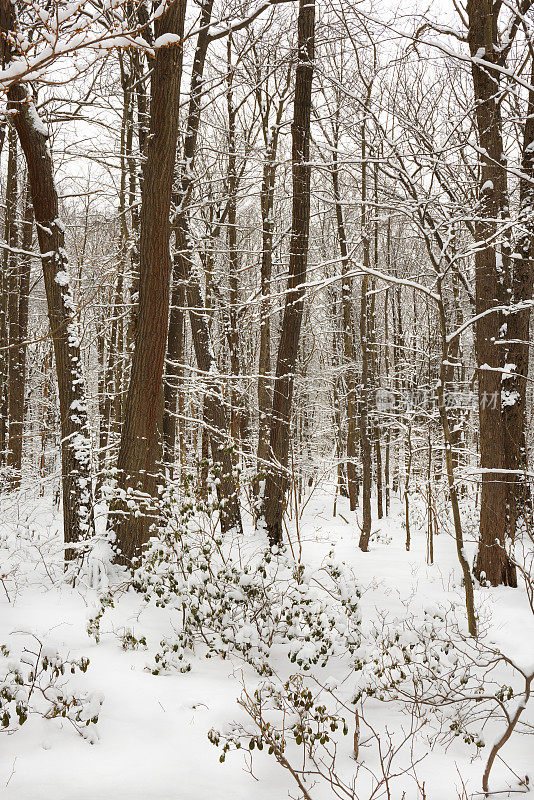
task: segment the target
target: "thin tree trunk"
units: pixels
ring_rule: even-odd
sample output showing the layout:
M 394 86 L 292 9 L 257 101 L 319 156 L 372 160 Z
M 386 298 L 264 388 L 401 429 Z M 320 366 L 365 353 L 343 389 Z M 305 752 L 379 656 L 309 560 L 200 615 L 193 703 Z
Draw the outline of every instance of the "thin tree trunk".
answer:
M 14 345 L 15 356 L 12 374 L 10 381 L 10 406 L 9 415 L 10 419 L 9 438 L 9 464 L 14 471 L 13 485 L 19 486 L 22 465 L 23 447 L 23 435 L 26 380 L 26 359 L 28 332 L 28 319 L 31 265 L 31 256 L 21 255 L 18 261 L 18 316 L 17 339 Z M 22 250 L 28 253 L 32 250 L 33 228 L 33 209 L 31 203 L 30 188 L 28 183 L 26 195 L 22 235 Z
M 269 116 L 259 88 L 258 104 L 262 118 L 262 127 L 266 151 L 263 170 L 260 200 L 262 227 L 262 245 L 260 275 L 261 300 L 260 309 L 260 333 L 257 392 L 259 421 L 258 425 L 257 474 L 265 474 L 270 452 L 270 436 L 272 400 L 271 371 L 271 326 L 270 322 L 271 304 L 269 299 L 271 290 L 274 232 L 275 228 L 274 217 L 276 162 L 280 125 L 285 104 L 285 90 L 280 98 L 274 126 L 269 127 Z M 259 482 L 255 481 L 254 494 L 259 495 Z M 288 71 L 288 85 L 290 76 Z
M 526 393 L 529 371 L 529 356 L 531 311 L 529 303 L 533 294 L 534 264 L 534 223 L 531 215 L 534 204 L 534 88 L 529 93 L 526 121 L 524 125 L 520 185 L 520 198 L 519 221 L 521 227 L 512 262 L 512 303 L 517 306 L 526 305 L 524 309 L 510 314 L 507 318 L 507 351 L 505 360 L 513 374 L 503 376 L 502 389 L 502 404 L 506 466 L 508 482 L 506 504 L 506 534 L 513 542 L 518 528 L 529 528 L 532 521 L 532 501 L 527 473 L 528 467 L 528 455 L 526 439 Z M 530 84 L 534 86 L 534 59 L 532 59 Z
M 384 364 L 386 392 L 384 398 L 386 401 L 386 410 L 391 413 L 392 409 L 389 402 L 391 363 L 390 364 L 389 345 L 388 300 L 389 288 L 386 288 L 384 299 L 384 337 L 385 341 L 384 350 Z M 390 510 L 391 477 L 390 470 L 390 449 L 391 427 L 391 419 L 388 419 L 385 434 L 385 456 L 384 471 L 385 493 L 385 513 L 388 517 Z M 388 219 L 388 240 L 387 244 L 388 262 L 388 272 L 390 265 L 390 223 Z
M 363 479 L 362 486 L 362 523 L 359 546 L 364 553 L 368 550 L 372 521 L 371 497 L 372 481 L 372 451 L 369 433 L 369 369 L 370 365 L 369 342 L 370 315 L 368 305 L 368 296 L 369 278 L 367 274 L 362 278 L 360 320 L 360 332 L 362 367 L 360 416 L 359 421 Z M 361 220 L 363 251 L 363 261 L 364 267 L 370 267 L 370 243 L 367 229 L 366 156 L 365 122 L 362 127 L 362 216 Z
M 339 107 L 336 107 L 337 116 L 335 121 L 332 175 L 333 190 L 338 238 L 341 257 L 342 279 L 341 297 L 343 326 L 343 339 L 345 363 L 346 397 L 347 431 L 346 451 L 347 455 L 346 467 L 347 483 L 350 507 L 353 512 L 357 507 L 359 491 L 358 471 L 356 461 L 358 440 L 356 378 L 354 346 L 354 335 L 352 313 L 352 281 L 349 275 L 349 264 L 346 233 L 339 181 L 338 147 L 339 143 Z
M 19 235 L 17 220 L 18 190 L 17 167 L 17 133 L 13 127 L 9 125 L 8 136 L 8 155 L 6 189 L 5 236 L 6 243 L 9 249 L 4 252 L 5 285 L 7 313 L 6 321 L 8 350 L 7 355 L 7 385 L 3 403 L 6 417 L 9 436 L 7 451 L 7 464 L 12 463 L 11 452 L 12 441 L 11 424 L 12 413 L 16 402 L 14 391 L 16 381 L 15 376 L 18 351 L 19 332 L 18 311 L 19 291 L 18 256 L 15 251 L 19 243 Z
M 204 402 L 204 422 L 210 434 L 212 457 L 218 476 L 217 491 L 220 504 L 220 524 L 223 532 L 233 529 L 242 530 L 238 491 L 234 477 L 229 435 L 229 423 L 210 334 L 208 317 L 202 295 L 200 281 L 192 249 L 192 239 L 186 206 L 192 190 L 192 176 L 201 111 L 202 80 L 209 39 L 208 31 L 214 0 L 205 0 L 203 4 L 199 32 L 192 69 L 189 105 L 178 189 L 173 198 L 177 210 L 174 223 L 177 251 L 173 278 L 174 282 L 185 281 L 185 289 L 193 343 L 198 369 L 207 375 Z M 172 349 L 179 330 L 178 311 L 172 308 L 169 326 L 168 349 Z M 169 403 L 176 403 L 171 397 Z
M 227 91 L 226 95 L 228 119 L 228 165 L 227 169 L 228 213 L 227 231 L 229 282 L 228 342 L 229 346 L 231 380 L 229 393 L 231 412 L 230 429 L 233 442 L 239 442 L 241 428 L 242 404 L 239 398 L 237 379 L 240 373 L 240 364 L 238 318 L 239 286 L 238 279 L 239 258 L 237 244 L 237 192 L 238 184 L 236 138 L 236 114 L 233 97 L 232 38 L 230 34 L 227 43 Z
M 69 284 L 68 263 L 65 248 L 64 228 L 59 218 L 59 208 L 52 161 L 47 142 L 47 135 L 26 87 L 14 83 L 8 91 L 8 105 L 13 114 L 13 121 L 26 159 L 34 213 L 42 260 L 49 319 L 53 340 L 60 402 L 64 535 L 65 543 L 75 543 L 90 536 L 93 528 L 91 469 L 91 444 L 87 412 L 87 401 L 76 309 Z M 67 547 L 65 554 L 67 561 L 73 557 L 74 550 Z

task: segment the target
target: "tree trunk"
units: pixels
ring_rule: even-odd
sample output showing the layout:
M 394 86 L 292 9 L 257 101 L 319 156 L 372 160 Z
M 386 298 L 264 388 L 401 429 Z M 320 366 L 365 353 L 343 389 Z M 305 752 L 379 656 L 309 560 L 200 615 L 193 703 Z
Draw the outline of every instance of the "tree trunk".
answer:
M 369 371 L 370 363 L 369 342 L 370 314 L 368 306 L 368 294 L 369 280 L 368 275 L 363 275 L 361 291 L 360 329 L 362 368 L 360 417 L 359 421 L 363 476 L 362 489 L 362 525 L 359 543 L 360 549 L 365 552 L 368 550 L 372 521 L 371 497 L 372 481 L 372 451 L 369 433 Z M 370 267 L 370 242 L 367 228 L 366 155 L 365 124 L 362 124 L 362 217 L 361 221 L 363 249 L 363 261 L 364 267 Z
M 270 452 L 269 440 L 270 436 L 272 400 L 271 371 L 271 327 L 270 323 L 271 305 L 269 299 L 271 288 L 274 234 L 275 226 L 273 218 L 275 195 L 276 161 L 280 125 L 285 104 L 285 91 L 280 98 L 274 126 L 270 127 L 268 109 L 263 101 L 259 87 L 258 104 L 262 119 L 262 128 L 266 151 L 263 172 L 260 198 L 262 229 L 262 245 L 260 275 L 261 303 L 260 308 L 260 333 L 257 394 L 258 400 L 258 418 L 257 474 L 265 474 Z M 255 495 L 259 496 L 259 483 L 257 479 L 254 488 Z
M 475 120 L 480 151 L 479 174 L 479 209 L 475 226 L 476 314 L 481 314 L 507 301 L 506 282 L 509 265 L 509 245 L 499 227 L 504 221 L 507 205 L 506 163 L 503 146 L 498 73 L 492 70 L 490 65 L 497 62 L 499 47 L 496 16 L 491 0 L 468 0 L 467 11 L 469 21 L 468 40 L 472 58 L 472 73 L 475 103 Z M 476 323 L 476 350 L 478 369 L 478 388 L 481 482 L 480 505 L 480 535 L 475 574 L 493 585 L 516 585 L 516 576 L 506 552 L 506 504 L 507 497 L 505 443 L 501 398 L 501 385 L 505 351 L 498 343 L 502 338 L 503 314 L 494 312 L 482 317 Z M 478 63 L 482 53 L 486 65 Z
M 139 306 L 130 382 L 124 410 L 124 419 L 117 465 L 120 487 L 135 498 L 139 490 L 144 497 L 152 495 L 155 489 L 155 464 L 163 412 L 162 379 L 167 340 L 170 294 L 171 261 L 170 250 L 170 209 L 178 130 L 178 115 L 182 66 L 182 44 L 174 44 L 157 49 L 151 83 L 150 129 L 144 175 L 140 221 L 140 253 Z M 142 510 L 137 516 L 128 511 L 125 503 L 115 513 L 117 544 L 123 560 L 128 564 L 139 555 L 148 531 L 150 517 Z M 168 33 L 183 37 L 186 0 L 173 0 L 157 23 L 156 30 L 158 36 Z
M 240 373 L 240 363 L 238 318 L 239 284 L 238 278 L 239 258 L 237 244 L 237 194 L 238 184 L 236 138 L 236 113 L 233 96 L 232 38 L 230 34 L 227 43 L 227 97 L 228 129 L 228 158 L 227 175 L 228 209 L 227 237 L 228 249 L 229 287 L 228 339 L 231 377 L 230 384 L 230 430 L 233 441 L 238 442 L 240 438 L 243 404 L 240 399 L 237 379 Z
M 242 530 L 238 491 L 233 472 L 233 464 L 229 438 L 230 428 L 209 329 L 208 318 L 192 249 L 192 239 L 186 206 L 192 190 L 193 176 L 192 176 L 201 111 L 202 83 L 205 60 L 209 41 L 209 27 L 214 0 L 204 0 L 200 22 L 200 27 L 192 69 L 190 96 L 178 189 L 173 198 L 177 210 L 174 223 L 177 251 L 174 263 L 173 280 L 175 285 L 185 281 L 185 294 L 189 311 L 191 332 L 198 369 L 207 375 L 204 403 L 204 423 L 209 430 L 213 462 L 218 473 L 217 491 L 220 505 L 220 525 L 223 532 L 233 529 Z M 168 343 L 168 351 L 174 351 L 180 328 L 179 311 L 177 306 L 171 310 Z M 176 404 L 175 391 L 171 383 L 168 396 L 168 408 Z M 174 418 L 167 425 L 175 424 Z
M 7 355 L 7 382 L 3 402 L 4 410 L 9 436 L 7 451 L 7 461 L 8 465 L 12 463 L 11 452 L 12 441 L 11 432 L 11 423 L 12 413 L 16 402 L 14 393 L 16 381 L 15 377 L 19 338 L 18 323 L 19 283 L 18 265 L 19 257 L 15 251 L 19 243 L 19 235 L 17 219 L 18 191 L 17 166 L 17 133 L 13 127 L 9 125 L 8 136 L 8 156 L 6 186 L 5 241 L 8 247 L 4 253 L 4 264 L 6 303 L 6 325 L 8 350 Z
M 24 411 L 26 380 L 26 360 L 28 329 L 28 318 L 31 266 L 31 256 L 21 255 L 18 261 L 18 320 L 16 341 L 13 346 L 15 354 L 12 375 L 10 379 L 9 412 L 10 423 L 9 434 L 9 464 L 14 471 L 13 485 L 19 486 L 22 466 Z M 28 184 L 25 205 L 22 236 L 22 249 L 27 252 L 31 252 L 33 235 L 33 211 L 31 203 L 30 188 Z
M 532 521 L 532 501 L 527 473 L 528 467 L 528 456 L 526 440 L 526 393 L 529 370 L 529 350 L 531 309 L 528 303 L 532 299 L 534 271 L 534 223 L 531 215 L 534 205 L 534 88 L 529 92 L 526 121 L 524 125 L 520 185 L 519 236 L 514 248 L 512 267 L 512 304 L 518 306 L 526 302 L 526 308 L 512 313 L 507 317 L 506 345 L 507 349 L 505 361 L 512 374 L 503 376 L 502 389 L 502 404 L 506 466 L 508 482 L 506 504 L 506 534 L 513 542 L 518 528 L 524 527 L 529 528 Z M 534 86 L 534 58 L 531 65 L 530 84 Z
M 334 134 L 334 142 L 332 174 L 333 192 L 336 214 L 337 233 L 341 257 L 342 279 L 341 297 L 343 326 L 343 339 L 345 364 L 347 432 L 346 452 L 347 456 L 346 466 L 347 484 L 351 512 L 357 508 L 359 491 L 358 471 L 356 463 L 358 437 L 356 379 L 354 345 L 354 335 L 352 313 L 352 281 L 349 275 L 349 264 L 345 226 L 339 181 L 338 147 L 339 141 L 339 112 L 335 120 Z
M 270 436 L 270 463 L 267 474 L 262 512 L 271 544 L 282 544 L 282 523 L 288 483 L 287 473 L 289 450 L 290 424 L 294 377 L 297 361 L 301 326 L 304 307 L 310 216 L 310 182 L 311 168 L 309 163 L 311 102 L 314 54 L 315 0 L 300 0 L 298 22 L 298 60 L 295 83 L 294 114 L 292 129 L 292 168 L 293 190 L 292 221 L 288 287 L 277 360 L 276 378 L 274 384 Z
M 91 444 L 87 413 L 87 400 L 75 304 L 69 285 L 68 262 L 65 250 L 64 228 L 59 218 L 58 196 L 55 184 L 52 160 L 47 143 L 48 136 L 26 87 L 16 84 L 10 87 L 8 94 L 8 105 L 13 114 L 13 120 L 27 164 L 34 214 L 42 260 L 49 319 L 54 346 L 61 417 L 61 439 L 64 534 L 65 544 L 74 543 L 90 536 L 93 528 L 91 469 Z M 73 557 L 74 551 L 68 547 L 65 552 L 67 561 Z

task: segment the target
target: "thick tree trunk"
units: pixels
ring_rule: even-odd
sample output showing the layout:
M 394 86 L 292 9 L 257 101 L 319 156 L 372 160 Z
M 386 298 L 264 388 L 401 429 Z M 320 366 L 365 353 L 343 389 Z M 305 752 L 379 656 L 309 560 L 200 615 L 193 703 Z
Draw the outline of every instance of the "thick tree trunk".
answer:
M 90 536 L 93 528 L 91 466 L 91 445 L 87 414 L 87 400 L 75 304 L 69 285 L 68 262 L 65 250 L 64 228 L 59 218 L 58 196 L 55 184 L 53 165 L 47 142 L 47 135 L 26 87 L 12 84 L 8 94 L 9 107 L 13 114 L 13 120 L 27 164 L 34 214 L 42 260 L 49 318 L 54 347 L 61 417 L 63 510 L 65 543 L 74 543 Z M 65 555 L 67 560 L 73 557 L 73 550 L 67 547 Z
M 158 48 L 155 58 L 151 83 L 150 130 L 144 174 L 140 223 L 140 255 L 139 306 L 130 382 L 124 410 L 124 420 L 117 466 L 120 487 L 135 498 L 140 491 L 142 497 L 151 496 L 155 489 L 155 463 L 162 423 L 163 403 L 162 379 L 167 340 L 170 294 L 171 261 L 170 250 L 170 211 L 178 129 L 178 115 L 183 52 L 181 43 Z M 125 503 L 114 514 L 118 548 L 126 564 L 139 555 L 147 534 L 151 518 L 145 511 L 135 515 L 129 511 Z M 157 23 L 156 30 L 158 36 L 168 33 L 183 37 L 186 0 L 174 0 Z
M 507 206 L 506 160 L 503 147 L 498 72 L 492 70 L 490 64 L 498 62 L 499 50 L 496 15 L 491 0 L 468 0 L 467 7 L 469 22 L 468 40 L 472 58 L 472 73 L 475 103 L 475 117 L 480 151 L 479 174 L 479 210 L 475 224 L 476 314 L 480 315 L 507 301 L 507 272 L 510 266 L 509 244 L 499 229 L 503 224 Z M 476 351 L 478 367 L 478 379 L 481 483 L 480 502 L 480 535 L 475 574 L 493 584 L 516 585 L 516 576 L 506 552 L 507 483 L 504 428 L 501 401 L 501 387 L 505 350 L 499 343 L 502 338 L 502 314 L 494 312 L 482 317 L 476 323 Z M 486 65 L 479 64 L 481 53 Z
M 287 473 L 289 450 L 290 424 L 294 377 L 296 368 L 305 295 L 310 215 L 310 182 L 311 168 L 309 162 L 311 100 L 314 54 L 315 0 L 300 0 L 298 22 L 298 60 L 295 83 L 294 114 L 292 129 L 292 167 L 293 189 L 292 226 L 288 285 L 277 360 L 276 378 L 274 384 L 270 436 L 270 463 L 267 474 L 262 512 L 271 544 L 282 544 L 282 523 L 288 483 Z

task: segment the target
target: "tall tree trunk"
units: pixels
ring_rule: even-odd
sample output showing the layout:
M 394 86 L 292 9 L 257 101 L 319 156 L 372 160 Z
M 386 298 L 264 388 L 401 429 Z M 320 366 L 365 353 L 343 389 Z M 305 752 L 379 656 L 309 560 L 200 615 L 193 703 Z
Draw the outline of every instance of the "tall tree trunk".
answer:
M 477 246 L 475 254 L 476 289 L 476 314 L 480 315 L 507 302 L 506 271 L 510 268 L 509 245 L 499 228 L 503 225 L 507 204 L 506 161 L 503 146 L 498 73 L 490 67 L 499 60 L 497 17 L 492 0 L 468 0 L 467 11 L 469 24 L 468 39 L 472 60 L 471 64 L 475 104 L 475 117 L 480 151 L 479 160 L 479 209 L 474 227 Z M 501 387 L 505 350 L 499 343 L 502 338 L 503 315 L 494 311 L 479 318 L 476 324 L 476 350 L 478 369 L 479 429 L 481 478 L 479 547 L 474 574 L 492 584 L 516 585 L 516 576 L 506 552 L 506 511 L 507 487 L 504 426 L 501 403 Z M 481 54 L 485 64 L 480 64 Z
M 170 294 L 171 261 L 170 250 L 170 211 L 178 129 L 178 115 L 182 66 L 182 43 L 158 48 L 155 58 L 151 82 L 150 129 L 144 175 L 140 221 L 140 255 L 139 308 L 130 382 L 124 410 L 124 419 L 117 465 L 120 487 L 135 497 L 138 492 L 151 496 L 155 489 L 156 454 L 162 425 L 163 403 L 162 379 L 167 340 Z M 117 542 L 123 560 L 128 563 L 139 556 L 150 522 L 150 515 L 129 513 L 124 503 L 115 514 Z M 183 40 L 186 0 L 173 0 L 156 25 L 157 37 L 167 33 L 176 35 Z
M 240 437 L 242 405 L 239 399 L 239 393 L 237 378 L 240 372 L 240 364 L 238 318 L 239 286 L 238 277 L 239 258 L 237 244 L 237 192 L 238 186 L 236 136 L 236 111 L 234 105 L 233 90 L 232 38 L 230 34 L 227 43 L 227 94 L 228 132 L 228 160 L 227 175 L 228 209 L 227 237 L 228 249 L 229 284 L 228 341 L 229 346 L 231 382 L 229 391 L 231 414 L 230 428 L 233 441 L 237 442 Z
M 91 444 L 87 412 L 87 401 L 76 309 L 69 283 L 68 264 L 65 248 L 64 228 L 59 218 L 59 206 L 52 161 L 47 142 L 48 137 L 27 87 L 15 83 L 8 91 L 8 105 L 13 114 L 13 120 L 26 160 L 35 220 L 42 260 L 49 319 L 53 341 L 57 375 L 61 420 L 61 441 L 64 534 L 65 544 L 74 543 L 90 536 L 93 528 L 91 469 Z M 67 561 L 73 557 L 74 550 L 67 547 L 65 554 Z
M 338 105 L 334 129 L 334 142 L 332 172 L 333 193 L 335 206 L 338 240 L 341 257 L 342 279 L 341 298 L 343 326 L 343 338 L 345 365 L 347 432 L 346 452 L 347 456 L 346 467 L 347 483 L 350 507 L 353 512 L 357 508 L 359 491 L 358 470 L 356 462 L 358 438 L 356 376 L 354 345 L 354 334 L 352 314 L 352 281 L 349 275 L 349 264 L 346 233 L 339 180 L 339 164 L 338 157 L 339 135 L 339 107 Z
M 380 389 L 380 375 L 381 359 L 380 346 L 377 340 L 377 324 L 376 301 L 376 279 L 373 278 L 372 284 L 371 325 L 372 369 L 373 382 L 372 387 L 373 409 L 373 433 L 375 449 L 376 467 L 377 513 L 378 520 L 383 518 L 383 488 L 382 465 L 382 449 L 381 445 L 382 433 L 376 400 Z M 377 271 L 379 267 L 379 223 L 377 218 L 374 223 L 374 267 Z M 375 161 L 374 170 L 374 201 L 375 215 L 378 214 L 379 203 L 378 180 L 378 161 Z
M 514 540 L 518 527 L 524 526 L 529 527 L 532 520 L 532 501 L 527 473 L 528 467 L 528 456 L 526 438 L 526 392 L 529 370 L 529 356 L 531 308 L 528 304 L 533 294 L 534 264 L 534 222 L 532 216 L 534 205 L 534 89 L 530 90 L 528 98 L 527 114 L 523 134 L 519 217 L 520 233 L 514 248 L 512 267 L 512 302 L 516 307 L 526 303 L 526 308 L 512 313 L 507 317 L 506 345 L 507 351 L 505 360 L 512 374 L 503 376 L 502 389 L 502 405 L 506 464 L 508 481 L 506 504 L 506 535 Z M 530 83 L 534 87 L 534 59 L 532 59 Z
M 13 342 L 14 358 L 12 373 L 10 378 L 9 409 L 10 426 L 9 431 L 9 465 L 14 470 L 13 481 L 14 486 L 19 486 L 22 465 L 23 447 L 23 433 L 26 383 L 26 362 L 31 265 L 31 257 L 27 255 L 21 255 L 18 260 L 18 298 L 16 341 Z M 22 235 L 22 250 L 28 253 L 32 250 L 33 228 L 33 211 L 31 203 L 30 188 L 28 184 L 26 193 Z
M 4 253 L 4 267 L 7 316 L 6 314 L 7 343 L 8 347 L 7 358 L 7 383 L 3 401 L 3 408 L 5 415 L 9 437 L 7 451 L 7 463 L 11 464 L 11 418 L 15 399 L 14 392 L 14 374 L 16 370 L 16 365 L 18 349 L 18 310 L 19 284 L 18 265 L 19 257 L 15 251 L 19 243 L 19 233 L 17 220 L 18 190 L 17 167 L 17 133 L 13 127 L 9 125 L 8 136 L 8 156 L 6 186 L 5 239 L 8 249 Z
M 214 0 L 203 0 L 199 31 L 192 70 L 190 96 L 178 189 L 173 198 L 176 209 L 174 224 L 177 251 L 174 263 L 173 283 L 185 282 L 185 294 L 189 311 L 192 340 L 198 369 L 207 375 L 204 402 L 204 423 L 209 430 L 212 456 L 218 475 L 217 491 L 220 504 L 220 524 L 223 532 L 233 529 L 242 530 L 238 491 L 233 472 L 233 464 L 229 438 L 230 428 L 210 334 L 208 317 L 192 249 L 192 239 L 186 205 L 192 190 L 194 161 L 201 113 L 202 85 L 204 66 L 209 40 L 209 28 Z M 175 348 L 180 328 L 179 310 L 177 305 L 171 309 L 168 342 L 169 353 Z M 175 392 L 171 383 L 168 396 L 168 409 L 176 405 Z
M 390 382 L 391 367 L 389 337 L 388 308 L 388 303 L 389 287 L 386 287 L 384 298 L 384 365 L 386 392 L 383 396 L 385 403 L 385 411 L 390 415 L 393 409 L 390 400 L 390 393 L 391 389 Z M 388 417 L 385 433 L 385 457 L 384 472 L 385 494 L 385 515 L 389 516 L 390 506 L 391 479 L 390 474 L 390 450 L 391 428 L 391 418 Z M 388 257 L 388 272 L 390 265 L 389 259 L 390 245 L 390 223 L 388 219 L 388 243 L 387 247 Z
M 262 245 L 260 275 L 261 302 L 260 307 L 260 333 L 257 394 L 258 400 L 258 425 L 257 470 L 258 474 L 264 473 L 269 459 L 270 447 L 269 440 L 270 436 L 272 400 L 271 371 L 271 326 L 270 322 L 271 308 L 270 301 L 275 223 L 274 214 L 276 163 L 280 125 L 285 104 L 285 90 L 280 98 L 274 125 L 270 127 L 268 110 L 258 87 L 258 105 L 262 118 L 262 128 L 266 151 L 263 169 L 260 199 L 262 230 Z M 254 489 L 255 494 L 259 495 L 259 483 L 257 480 Z
M 257 389 L 259 422 L 258 427 L 257 468 L 258 473 L 265 473 L 269 457 L 270 413 L 272 405 L 272 394 L 270 382 L 271 362 L 271 343 L 270 306 L 269 297 L 271 289 L 272 269 L 272 256 L 274 225 L 273 215 L 275 167 L 274 163 L 276 148 L 272 139 L 263 168 L 263 175 L 261 193 L 262 242 L 260 283 L 261 287 L 260 328 L 259 358 L 258 367 L 259 376 Z M 256 495 L 260 488 L 256 487 Z
M 363 275 L 361 291 L 360 332 L 362 367 L 360 417 L 359 421 L 363 476 L 362 487 L 362 525 L 359 543 L 360 549 L 365 552 L 368 550 L 372 521 L 371 497 L 372 481 L 372 450 L 369 432 L 369 411 L 370 399 L 369 382 L 370 362 L 369 343 L 370 313 L 368 296 L 369 286 L 369 275 Z M 365 122 L 362 127 L 362 215 L 361 220 L 364 268 L 370 266 L 370 242 L 367 228 L 368 224 L 367 215 L 367 173 L 365 127 Z
M 176 264 L 176 256 L 173 263 L 173 286 L 171 298 L 171 307 L 165 373 L 164 396 L 165 408 L 163 424 L 163 442 L 164 448 L 163 459 L 172 478 L 174 467 L 176 443 L 176 431 L 180 424 L 176 417 L 180 394 L 180 390 L 184 375 L 184 369 L 183 364 L 184 356 L 185 320 L 184 308 L 185 304 L 185 289 L 183 277 L 178 281 L 177 274 L 179 268 Z
M 309 164 L 311 100 L 314 54 L 315 0 L 300 0 L 298 20 L 298 62 L 295 81 L 294 114 L 292 128 L 292 170 L 293 188 L 292 225 L 288 285 L 277 360 L 276 378 L 274 383 L 270 438 L 270 463 L 267 474 L 262 512 L 271 544 L 282 544 L 282 523 L 288 483 L 287 473 L 289 450 L 290 424 L 294 378 L 297 362 L 301 326 L 304 307 L 310 216 L 310 184 L 311 168 Z

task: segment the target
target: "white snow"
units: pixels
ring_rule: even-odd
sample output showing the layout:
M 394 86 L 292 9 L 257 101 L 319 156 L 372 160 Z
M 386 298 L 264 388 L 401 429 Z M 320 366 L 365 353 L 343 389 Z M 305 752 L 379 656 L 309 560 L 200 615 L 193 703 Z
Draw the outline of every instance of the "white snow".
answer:
M 54 279 L 57 284 L 64 287 L 69 285 L 69 274 L 65 270 L 61 270 L 56 273 L 56 275 Z
M 16 630 L 28 629 L 43 640 L 49 656 L 68 654 L 70 658 L 89 657 L 87 673 L 69 677 L 69 691 L 86 693 L 85 717 L 99 713 L 98 738 L 92 746 L 64 721 L 33 718 L 11 736 L 4 736 L 0 765 L 1 796 L 3 800 L 156 800 L 216 798 L 220 800 L 263 800 L 299 796 L 290 776 L 265 751 L 254 754 L 254 779 L 248 771 L 241 751 L 227 755 L 225 764 L 219 764 L 220 751 L 207 740 L 208 731 L 246 723 L 246 713 L 235 703 L 245 684 L 249 692 L 262 681 L 250 666 L 232 657 L 205 659 L 201 647 L 192 658 L 192 672 L 154 676 L 146 668 L 173 621 L 172 612 L 147 605 L 130 590 L 103 616 L 99 643 L 86 634 L 87 621 L 94 613 L 99 597 L 117 577 L 110 574 L 111 549 L 103 533 L 105 508 L 97 507 L 97 537 L 89 557 L 88 588 L 70 586 L 65 581 L 60 559 L 62 548 L 58 535 L 59 517 L 49 498 L 35 500 L 31 492 L 21 492 L 17 499 L 4 499 L 0 507 L 0 551 L 4 588 L 0 584 L 0 644 L 9 642 Z M 435 566 L 425 564 L 426 533 L 414 526 L 411 551 L 406 553 L 400 500 L 394 500 L 392 517 L 376 524 L 369 554 L 358 551 L 357 515 L 349 511 L 345 498 L 338 498 L 339 516 L 332 518 L 332 494 L 318 491 L 310 499 L 300 525 L 304 562 L 309 567 L 345 562 L 353 569 L 362 593 L 360 604 L 364 638 L 359 653 L 365 663 L 374 654 L 374 635 L 387 619 L 401 633 L 404 645 L 416 644 L 418 630 L 443 617 L 451 603 L 457 603 L 462 617 L 463 592 L 453 539 L 444 532 L 434 539 Z M 472 759 L 473 751 L 458 738 L 447 749 L 438 745 L 430 751 L 424 735 L 416 746 L 415 755 L 423 758 L 416 771 L 430 800 L 454 800 L 464 781 L 469 796 L 478 791 L 485 757 Z M 476 603 L 500 647 L 520 663 L 533 664 L 534 621 L 523 592 L 507 589 L 476 589 Z M 387 728 L 397 738 L 409 721 L 392 702 L 384 704 L 373 698 L 366 701 L 366 714 L 378 731 Z M 347 672 L 340 659 L 332 658 L 325 670 L 316 673 L 327 687 L 349 700 L 359 676 Z M 532 769 L 532 746 L 529 736 L 515 736 L 503 753 L 518 776 Z M 339 738 L 341 764 L 347 775 L 355 773 L 352 757 L 354 722 L 349 720 L 349 736 Z M 413 779 L 407 774 L 392 781 L 392 798 L 419 798 Z M 502 763 L 495 764 L 492 783 L 503 788 L 514 785 L 515 778 Z M 147 649 L 123 650 L 120 640 L 126 632 L 147 637 Z M 263 546 L 265 536 L 247 528 L 241 545 L 252 550 Z M 359 748 L 364 765 L 378 767 L 371 743 Z M 296 670 L 281 653 L 274 664 L 284 676 Z M 483 737 L 491 743 L 501 730 L 490 723 Z M 368 777 L 361 771 L 357 783 L 365 800 Z M 240 638 L 243 643 L 255 638 L 252 627 L 242 628 Z M 312 798 L 329 800 L 332 795 L 318 787 Z M 411 613 L 415 625 L 403 631 L 403 622 Z M 314 644 L 302 643 L 300 653 L 305 656 Z M 473 543 L 466 543 L 467 556 L 472 559 Z M 526 709 L 523 716 L 533 723 L 532 711 Z M 456 657 L 453 650 L 447 657 L 452 665 Z M 249 578 L 243 574 L 241 585 L 246 587 Z

